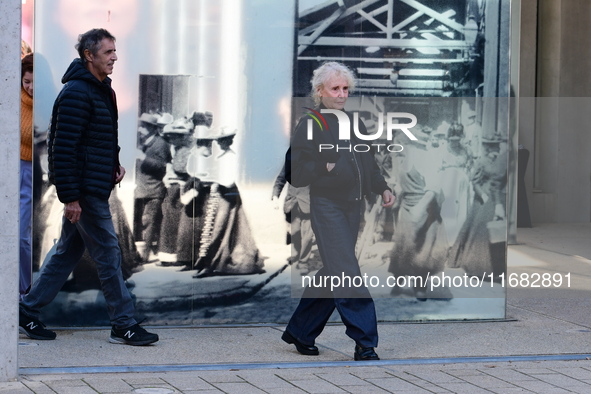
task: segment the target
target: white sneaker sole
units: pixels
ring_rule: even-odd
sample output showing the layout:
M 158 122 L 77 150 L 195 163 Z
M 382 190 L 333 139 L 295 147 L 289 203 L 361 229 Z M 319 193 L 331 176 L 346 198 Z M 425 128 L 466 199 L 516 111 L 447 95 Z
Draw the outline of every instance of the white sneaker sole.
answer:
M 126 339 L 110 336 L 109 341 L 111 343 L 117 344 L 121 344 L 135 346 L 143 346 L 148 345 L 154 343 L 158 341 L 158 339 L 154 340 L 147 340 L 134 342 L 125 340 Z

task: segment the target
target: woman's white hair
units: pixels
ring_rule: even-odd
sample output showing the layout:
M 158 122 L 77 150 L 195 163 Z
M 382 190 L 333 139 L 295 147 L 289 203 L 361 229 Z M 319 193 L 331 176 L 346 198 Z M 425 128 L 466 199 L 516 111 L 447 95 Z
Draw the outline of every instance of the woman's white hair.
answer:
M 320 105 L 321 101 L 320 91 L 326 82 L 333 77 L 343 77 L 347 80 L 349 91 L 353 91 L 355 87 L 355 74 L 350 68 L 343 64 L 338 62 L 324 62 L 321 66 L 314 70 L 311 82 L 312 88 L 311 95 L 316 106 Z

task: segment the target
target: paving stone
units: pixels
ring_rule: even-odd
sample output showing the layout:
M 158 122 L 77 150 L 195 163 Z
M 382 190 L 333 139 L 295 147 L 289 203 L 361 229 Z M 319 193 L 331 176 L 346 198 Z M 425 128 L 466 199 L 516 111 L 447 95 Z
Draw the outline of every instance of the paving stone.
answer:
M 130 385 L 135 387 L 137 385 L 151 385 L 149 384 L 158 385 L 165 384 L 165 383 L 158 374 L 151 374 L 153 375 L 135 376 L 124 377 L 121 379 Z
M 438 385 L 425 381 L 412 381 L 411 383 L 415 384 L 415 385 L 432 393 L 449 393 L 450 391 Z
M 562 368 L 550 368 L 554 371 L 572 378 L 581 380 L 586 379 L 591 379 L 591 370 L 580 367 L 575 368 L 571 368 L 565 367 L 567 368 L 560 367 Z
M 452 392 L 461 394 L 465 393 L 469 394 L 488 393 L 490 394 L 490 391 L 481 388 L 473 385 L 469 383 L 441 383 L 440 386 Z
M 376 386 L 372 385 L 368 383 L 363 385 L 353 385 L 341 386 L 342 389 L 348 392 L 353 394 L 364 393 L 379 394 L 392 393 L 392 392 Z
M 245 382 L 243 383 L 215 383 L 215 387 L 225 393 L 232 394 L 264 394 L 264 391 L 255 387 L 249 383 Z
M 135 393 L 135 392 L 144 393 L 149 393 L 149 394 L 153 393 L 157 394 L 162 393 L 177 393 L 178 391 L 173 387 L 166 384 L 162 383 L 158 385 L 150 385 L 152 384 L 144 385 L 138 385 L 134 386 L 130 392 Z
M 20 382 L 29 389 L 36 394 L 54 394 L 54 391 L 49 388 L 45 383 L 41 382 L 26 380 L 24 380 Z
M 204 371 L 199 373 L 200 378 L 209 383 L 243 383 L 244 379 L 240 378 L 235 371 Z
M 418 388 L 418 386 L 397 377 L 392 377 L 388 378 L 367 379 L 367 381 L 375 385 L 384 389 L 398 392 L 399 391 L 410 391 Z
M 543 368 L 517 368 L 516 370 L 522 373 L 529 375 L 541 375 L 556 374 L 559 373 L 552 370 L 553 369 Z
M 123 380 L 119 378 L 105 377 L 88 377 L 83 379 L 89 386 L 101 394 L 105 393 L 128 393 L 133 387 L 127 383 Z
M 289 382 L 308 393 L 341 393 L 346 391 L 326 381 L 314 376 L 313 378 L 304 380 L 295 380 Z
M 0 382 L 0 393 L 13 394 L 33 394 L 35 393 L 21 383 L 19 382 Z
M 525 381 L 515 382 L 515 385 L 537 393 L 568 393 L 569 391 L 539 380 L 534 381 Z
M 511 382 L 526 380 L 536 380 L 537 378 L 533 376 L 525 374 L 518 370 L 506 368 L 489 368 L 489 369 L 481 371 L 484 374 L 498 378 L 506 381 Z
M 418 377 L 414 375 L 417 371 L 415 369 L 411 371 L 403 371 L 399 373 L 390 372 L 392 375 L 412 384 L 435 393 L 446 392 L 450 392 L 444 389 L 432 382 Z M 429 370 L 428 373 L 435 372 L 442 372 L 440 371 L 433 371 Z
M 465 381 L 474 385 L 485 389 L 496 388 L 504 388 L 502 387 L 512 388 L 517 387 L 512 384 L 504 380 L 499 379 L 495 377 L 489 376 L 466 376 L 464 379 Z
M 212 385 L 205 381 L 198 375 L 194 372 L 189 372 L 189 373 L 169 375 L 169 374 L 162 376 L 161 379 L 168 384 L 173 387 L 177 389 L 182 391 L 191 390 L 211 390 L 216 389 Z
M 371 367 L 354 367 L 348 372 L 364 380 L 372 378 L 388 378 L 394 376 L 389 372 L 399 372 L 402 370 L 396 369 L 387 368 Z
M 241 371 L 238 376 L 258 388 L 266 390 L 268 389 L 275 388 L 279 389 L 282 388 L 294 388 L 294 386 L 284 379 L 278 376 L 274 372 L 248 371 Z
M 575 393 L 584 394 L 589 394 L 591 391 L 591 387 L 587 386 L 588 387 L 568 387 L 568 390 Z
M 97 394 L 97 391 L 88 386 L 49 386 L 58 394 Z
M 81 376 L 77 379 L 59 379 L 59 375 L 56 375 L 50 380 L 46 383 L 52 387 L 88 387 L 88 385 L 82 380 L 83 376 Z
M 462 383 L 462 380 L 447 373 L 440 371 L 414 371 L 412 372 L 405 372 L 409 375 L 435 384 L 442 383 Z M 404 379 L 406 376 L 398 376 Z
M 277 370 L 275 373 L 277 376 L 289 382 L 293 381 L 297 381 L 309 379 L 317 379 L 316 374 L 325 372 L 326 371 L 330 371 L 330 368 L 326 369 L 326 368 L 317 369 L 309 368 L 302 368 L 300 369 L 285 369 Z
M 465 376 L 475 376 L 484 375 L 485 373 L 476 369 L 445 369 L 445 373 L 458 378 L 462 378 Z
M 270 388 L 265 390 L 267 393 L 272 394 L 296 394 L 300 393 L 305 394 L 306 392 L 294 386 L 290 387 L 292 388 Z
M 354 375 L 347 373 L 321 373 L 316 375 L 316 376 L 338 386 L 361 385 L 364 383 L 364 380 Z
M 531 391 L 526 389 L 517 387 L 513 388 L 504 387 L 502 388 L 490 388 L 488 389 L 494 393 L 501 394 L 526 393 L 531 393 Z
M 562 388 L 579 387 L 586 387 L 590 389 L 589 392 L 591 392 L 591 386 L 587 383 L 577 379 L 561 374 L 553 374 L 551 375 L 537 375 L 536 377 L 540 380 L 545 382 Z
M 179 393 L 178 391 L 171 388 L 161 387 L 147 387 L 143 388 L 137 388 L 132 390 L 131 393 L 136 394 L 175 394 Z

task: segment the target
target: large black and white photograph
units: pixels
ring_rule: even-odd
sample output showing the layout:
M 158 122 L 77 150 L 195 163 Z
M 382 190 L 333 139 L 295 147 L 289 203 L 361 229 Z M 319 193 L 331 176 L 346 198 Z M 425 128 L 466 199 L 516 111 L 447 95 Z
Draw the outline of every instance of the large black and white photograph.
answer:
M 414 141 L 399 129 L 389 141 L 384 131 L 383 144 L 399 144 L 403 150 L 376 152 L 375 159 L 384 180 L 397 197 L 394 207 L 382 208 L 380 197 L 364 200 L 355 253 L 362 271 L 383 277 L 448 274 L 452 276 L 502 274 L 506 267 L 506 229 L 508 53 L 509 0 L 474 0 L 256 1 L 252 0 L 144 1 L 130 0 L 87 2 L 36 0 L 35 165 L 33 262 L 35 276 L 55 250 L 64 210 L 47 175 L 46 131 L 64 71 L 77 54 L 73 44 L 80 33 L 101 25 L 116 37 L 117 57 L 111 77 L 117 95 L 120 161 L 127 175 L 111 193 L 109 204 L 122 255 L 122 277 L 133 298 L 139 318 L 152 325 L 195 325 L 286 323 L 299 302 L 298 287 L 304 277 L 312 277 L 323 265 L 311 224 L 309 190 L 289 184 L 285 159 L 295 125 L 314 105 L 310 98 L 312 72 L 326 62 L 340 62 L 354 72 L 357 81 L 344 110 L 358 112 L 369 134 L 388 127 L 382 113 L 412 113 L 418 121 L 410 128 Z M 504 292 L 496 287 L 478 292 L 443 286 L 433 291 L 426 285 L 371 289 L 379 321 L 403 321 L 504 319 Z M 95 326 L 110 325 L 94 261 L 86 253 L 53 302 L 43 310 L 42 321 L 64 326 Z
M 502 22 L 509 20 L 509 2 L 468 0 L 460 1 L 370 0 L 366 1 L 300 2 L 294 62 L 294 97 L 308 96 L 317 70 L 329 61 L 346 65 L 356 75 L 355 88 L 344 109 L 360 115 L 369 135 L 379 136 L 375 158 L 386 181 L 398 198 L 393 208 L 382 208 L 380 198 L 366 197 L 356 249 L 361 272 L 375 277 L 377 286 L 369 286 L 373 296 L 393 299 L 377 301 L 379 313 L 395 320 L 419 320 L 426 316 L 437 318 L 470 311 L 470 303 L 485 315 L 502 318 L 505 293 L 499 284 L 506 270 L 508 146 L 508 34 Z M 389 135 L 386 113 L 413 114 L 417 121 L 409 130 L 415 138 L 411 139 L 399 129 Z M 294 124 L 309 115 L 313 103 L 298 98 L 293 103 Z M 299 235 L 302 221 L 311 215 L 300 213 L 291 230 Z M 302 266 L 300 274 L 310 276 L 306 256 L 295 267 Z M 464 286 L 469 278 L 486 282 L 486 286 Z M 308 241 L 293 248 L 296 257 Z M 399 286 L 384 286 L 388 277 Z M 294 270 L 294 288 L 301 282 Z

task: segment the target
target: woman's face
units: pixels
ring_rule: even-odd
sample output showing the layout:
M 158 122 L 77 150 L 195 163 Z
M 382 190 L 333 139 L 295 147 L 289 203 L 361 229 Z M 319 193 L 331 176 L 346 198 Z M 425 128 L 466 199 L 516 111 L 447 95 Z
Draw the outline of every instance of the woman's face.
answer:
M 197 151 L 200 155 L 204 157 L 208 157 L 212 155 L 212 146 L 213 140 L 209 139 L 197 139 L 196 143 Z
M 33 75 L 32 73 L 27 71 L 28 72 L 25 72 L 22 78 L 22 86 L 25 91 L 32 97 L 33 95 Z
M 345 77 L 334 75 L 327 80 L 318 90 L 321 101 L 324 106 L 329 109 L 343 110 L 348 97 L 349 91 L 348 81 Z

